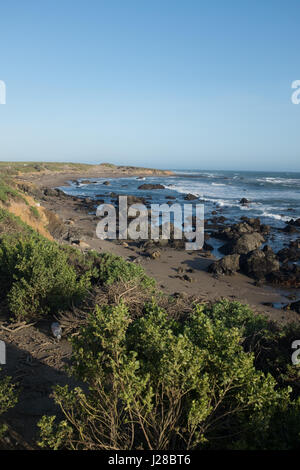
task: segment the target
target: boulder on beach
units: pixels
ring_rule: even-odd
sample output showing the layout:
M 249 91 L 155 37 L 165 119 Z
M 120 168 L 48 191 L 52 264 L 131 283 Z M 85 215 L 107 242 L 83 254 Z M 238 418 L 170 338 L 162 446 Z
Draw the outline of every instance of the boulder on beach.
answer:
M 257 249 L 252 251 L 246 255 L 242 256 L 240 262 L 241 270 L 247 275 L 256 279 L 263 279 L 267 276 L 274 272 L 279 271 L 280 267 L 279 261 L 274 253 L 269 249 L 264 251 Z
M 227 255 L 230 254 L 246 254 L 258 248 L 264 243 L 265 239 L 261 234 L 257 232 L 251 233 L 246 233 L 236 239 L 234 239 L 221 247 L 220 250 L 223 253 Z
M 209 272 L 215 274 L 219 275 L 222 274 L 227 275 L 231 275 L 239 271 L 240 267 L 240 255 L 236 254 L 232 254 L 234 255 L 228 255 L 219 260 L 216 261 L 211 264 L 208 269 Z
M 153 248 L 155 249 L 150 249 L 147 251 L 147 255 L 152 259 L 157 259 L 161 257 L 161 251 L 158 249 L 157 249 Z
M 300 288 L 300 266 L 294 264 L 292 266 L 287 263 L 281 266 L 279 271 L 271 273 L 268 277 L 268 281 L 274 285 L 289 288 Z

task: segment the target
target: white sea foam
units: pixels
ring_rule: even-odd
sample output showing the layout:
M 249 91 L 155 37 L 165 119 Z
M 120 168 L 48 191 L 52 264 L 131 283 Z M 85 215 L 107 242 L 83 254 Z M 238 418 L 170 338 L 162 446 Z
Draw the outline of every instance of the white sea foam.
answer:
M 257 178 L 257 180 L 256 181 L 264 183 L 276 184 L 289 185 L 300 185 L 300 179 L 286 178 L 267 177 L 263 177 L 265 178 Z
M 277 214 L 269 212 L 266 210 L 265 209 L 261 215 L 261 217 L 263 217 L 272 218 L 279 221 L 289 221 L 290 219 L 290 217 L 281 215 L 282 214 Z

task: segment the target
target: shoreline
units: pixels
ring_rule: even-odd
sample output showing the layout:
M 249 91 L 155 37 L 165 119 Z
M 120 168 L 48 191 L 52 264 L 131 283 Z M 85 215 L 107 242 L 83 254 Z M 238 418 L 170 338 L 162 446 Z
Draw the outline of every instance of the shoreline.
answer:
M 67 180 L 90 177 L 85 173 L 72 172 L 50 173 L 44 174 L 34 174 L 18 175 L 17 182 L 27 194 L 32 191 L 31 203 L 37 202 L 39 211 L 45 215 L 44 219 L 49 223 L 48 230 L 59 244 L 73 245 L 84 252 L 93 249 L 101 253 L 108 252 L 123 257 L 125 260 L 140 264 L 148 275 L 156 279 L 158 291 L 177 298 L 180 308 L 189 307 L 194 300 L 210 303 L 224 298 L 249 305 L 253 312 L 264 314 L 268 319 L 282 327 L 290 322 L 299 322 L 299 314 L 290 310 L 280 310 L 269 305 L 285 300 L 284 289 L 270 287 L 265 285 L 258 287 L 252 278 L 240 273 L 215 277 L 207 271 L 207 267 L 214 262 L 214 256 L 196 251 L 190 252 L 169 246 L 160 246 L 160 257 L 154 259 L 136 242 L 99 240 L 96 236 L 96 226 L 99 219 L 91 214 L 95 201 L 68 195 L 52 189 L 65 184 Z M 58 410 L 51 397 L 53 385 L 76 387 L 78 383 L 74 378 L 66 375 L 65 367 L 72 354 L 72 347 L 69 340 L 68 324 L 64 324 L 64 318 L 58 318 L 63 328 L 63 336 L 59 342 L 52 336 L 51 327 L 53 319 L 47 316 L 31 324 L 14 326 L 8 323 L 5 311 L 0 320 L 1 339 L 8 345 L 9 360 L 6 366 L 8 376 L 17 377 L 22 388 L 18 404 L 7 413 L 7 421 L 10 431 L 11 447 L 36 450 L 37 430 L 36 423 L 44 414 L 55 415 Z M 105 178 L 119 178 L 126 175 L 107 172 L 98 175 Z
M 55 213 L 61 220 L 65 227 L 72 227 L 72 231 L 77 234 L 76 243 L 70 242 L 84 250 L 93 249 L 100 252 L 110 252 L 126 259 L 140 264 L 145 270 L 148 275 L 156 279 L 158 287 L 164 292 L 173 295 L 192 296 L 196 295 L 202 297 L 204 301 L 214 301 L 221 298 L 226 298 L 248 304 L 255 312 L 264 313 L 270 319 L 280 323 L 285 323 L 291 321 L 300 321 L 297 313 L 289 310 L 285 311 L 270 305 L 284 303 L 287 299 L 282 294 L 291 290 L 267 285 L 257 286 L 252 278 L 240 273 L 229 276 L 215 277 L 207 271 L 208 266 L 216 260 L 212 255 L 206 256 L 198 252 L 189 252 L 169 247 L 160 248 L 160 257 L 156 259 L 146 256 L 144 252 L 136 243 L 119 240 L 113 241 L 101 240 L 96 237 L 97 218 L 90 214 L 91 208 L 83 199 L 64 194 L 57 195 L 47 195 L 41 203 L 46 209 Z M 73 172 L 56 174 L 34 175 L 19 176 L 18 180 L 36 185 L 36 186 L 50 191 L 60 186 L 65 186 L 68 180 L 85 178 L 89 177 L 118 178 L 132 176 L 150 176 L 148 172 L 126 172 L 128 173 L 109 171 L 93 174 Z M 167 176 L 165 171 L 161 176 Z
M 174 176 L 173 171 L 138 168 L 131 169 L 126 167 L 121 172 L 119 168 L 113 171 L 110 167 L 92 168 L 83 173 L 79 171 L 66 171 L 21 174 L 14 177 L 15 179 L 22 182 L 32 183 L 39 187 L 43 187 L 51 189 L 61 186 L 67 186 L 69 180 L 77 180 L 82 178 L 86 179 L 93 178 L 113 178 L 140 177 L 152 176 L 159 177 Z

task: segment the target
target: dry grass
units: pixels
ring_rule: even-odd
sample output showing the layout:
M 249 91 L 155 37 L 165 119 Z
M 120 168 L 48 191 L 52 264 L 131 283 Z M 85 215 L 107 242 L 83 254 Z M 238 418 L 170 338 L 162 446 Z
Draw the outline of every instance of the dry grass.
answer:
M 111 285 L 94 288 L 92 293 L 87 297 L 84 303 L 80 308 L 76 307 L 69 311 L 61 312 L 57 318 L 64 330 L 65 334 L 76 335 L 81 327 L 86 324 L 88 316 L 94 310 L 96 305 L 101 307 L 109 305 L 117 305 L 122 301 L 128 308 L 132 319 L 134 319 L 144 315 L 145 311 L 145 305 L 150 302 L 154 301 L 167 312 L 168 316 L 178 321 L 182 321 L 188 317 L 191 313 L 195 303 L 202 303 L 204 299 L 198 296 L 190 296 L 186 295 L 172 296 L 167 295 L 159 291 L 150 292 L 135 283 L 135 281 L 129 282 L 118 282 Z
M 16 216 L 18 216 L 22 221 L 35 230 L 40 234 L 49 240 L 53 240 L 53 238 L 49 232 L 46 228 L 47 222 L 48 222 L 43 210 L 41 207 L 37 207 L 33 199 L 26 195 L 25 197 L 29 205 L 22 201 L 17 201 L 11 200 L 6 208 L 10 212 Z M 30 209 L 30 207 L 36 207 L 39 214 L 39 219 L 35 218 Z

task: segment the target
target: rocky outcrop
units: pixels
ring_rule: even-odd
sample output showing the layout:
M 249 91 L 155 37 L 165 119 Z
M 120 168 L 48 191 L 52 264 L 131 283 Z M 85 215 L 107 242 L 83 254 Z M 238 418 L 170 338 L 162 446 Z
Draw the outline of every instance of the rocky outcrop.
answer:
M 289 233 L 297 233 L 298 231 L 297 227 L 292 224 L 287 224 L 282 230 L 283 232 L 291 234 Z
M 274 285 L 289 288 L 300 288 L 300 266 L 296 265 L 283 264 L 280 268 L 280 270 L 276 272 L 271 273 L 268 277 L 268 281 Z
M 289 247 L 284 248 L 280 250 L 277 254 L 279 260 L 283 263 L 291 262 L 300 260 L 300 238 L 299 240 L 293 241 L 290 243 Z
M 229 241 L 230 240 L 236 240 L 244 234 L 248 233 L 247 234 L 255 232 L 265 235 L 269 234 L 270 230 L 270 226 L 261 223 L 259 218 L 253 218 L 241 217 L 242 222 L 228 226 L 223 227 L 214 235 L 218 238 Z M 218 219 L 221 222 L 220 216 Z
M 232 254 L 234 255 L 228 255 L 217 261 L 216 261 L 209 266 L 208 271 L 214 274 L 219 275 L 231 275 L 239 271 L 240 267 L 240 255 L 236 254 Z
M 251 233 L 246 233 L 236 239 L 234 239 L 221 247 L 220 251 L 225 254 L 246 254 L 257 249 L 264 243 L 265 239 L 261 234 L 257 232 Z
M 300 227 L 300 218 L 299 218 L 295 220 L 293 219 L 292 219 L 287 223 L 290 225 L 297 226 L 295 227 Z
M 257 249 L 241 257 L 240 262 L 241 270 L 247 275 L 256 279 L 264 279 L 270 275 L 271 273 L 278 272 L 280 268 L 280 263 L 276 256 L 270 248 L 263 250 L 259 250 Z

